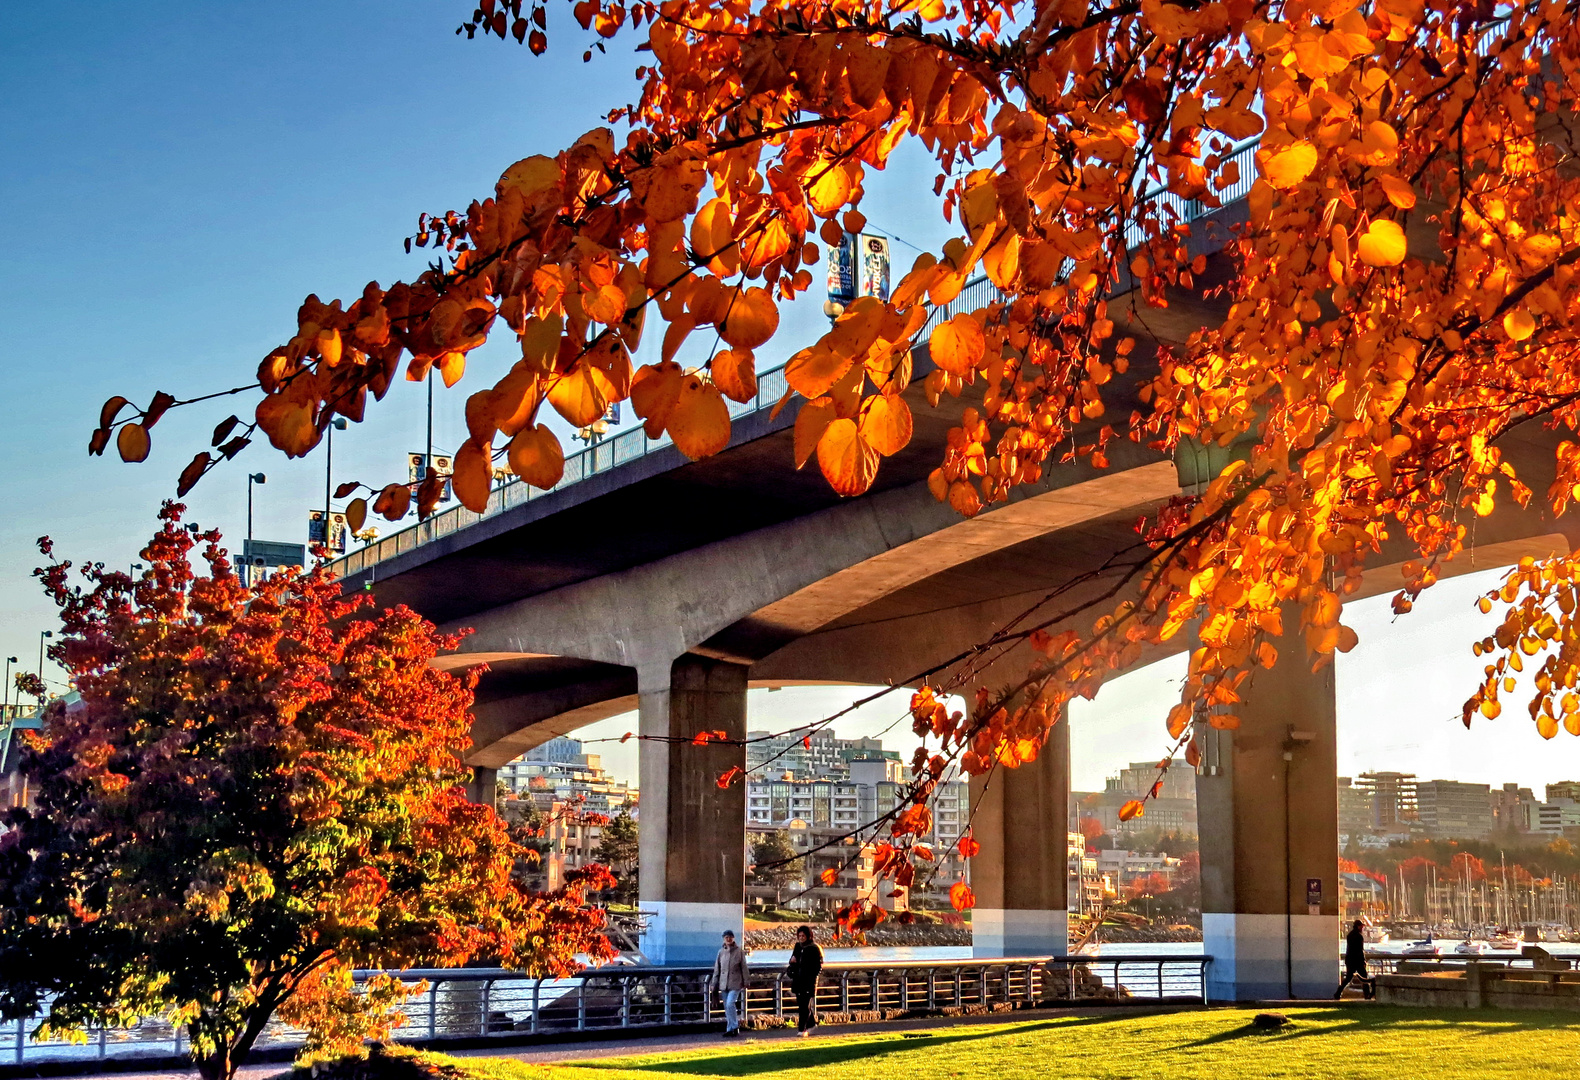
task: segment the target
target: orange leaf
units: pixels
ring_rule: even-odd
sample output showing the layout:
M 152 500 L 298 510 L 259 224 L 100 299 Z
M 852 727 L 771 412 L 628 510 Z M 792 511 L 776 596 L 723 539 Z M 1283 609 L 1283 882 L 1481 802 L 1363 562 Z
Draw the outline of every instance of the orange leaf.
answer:
M 762 287 L 754 287 L 746 290 L 736 297 L 719 329 L 720 335 L 727 343 L 737 348 L 753 349 L 767 342 L 777 330 L 779 323 L 779 311 L 770 294 Z
M 882 456 L 891 456 L 909 443 L 913 430 L 913 419 L 909 407 L 899 395 L 880 395 L 868 399 L 861 414 L 860 429 L 861 437 Z
M 718 788 L 723 789 L 727 789 L 732 786 L 744 776 L 744 770 L 739 766 L 732 766 L 720 775 L 716 783 Z
M 475 513 L 482 513 L 486 510 L 492 485 L 491 447 L 468 439 L 459 449 L 454 459 L 452 482 L 452 488 L 460 502 Z
M 855 421 L 847 418 L 840 418 L 832 421 L 819 439 L 817 446 L 819 465 L 825 477 L 837 493 L 846 496 L 860 495 L 868 489 L 876 478 L 879 459 L 878 452 L 865 441 Z
M 683 379 L 674 405 L 670 412 L 667 426 L 677 448 L 694 460 L 710 456 L 720 451 L 728 444 L 730 433 L 730 420 L 727 407 L 718 388 L 693 374 Z
M 981 846 L 969 832 L 961 835 L 956 845 L 959 854 L 965 858 L 970 858 L 980 853 Z
M 829 868 L 822 871 L 819 878 L 824 886 L 833 886 L 837 884 L 838 878 L 838 870 L 834 868 Z
M 969 315 L 960 314 L 934 328 L 929 339 L 929 353 L 934 363 L 940 368 L 952 374 L 963 376 L 973 370 L 985 352 L 985 337 L 980 323 Z
M 117 449 L 123 461 L 130 462 L 140 462 L 146 459 L 150 450 L 150 439 L 147 431 L 141 424 L 129 423 L 122 427 L 117 437 Z
M 823 397 L 804 404 L 797 415 L 794 430 L 794 456 L 797 469 L 802 467 L 817 447 L 825 431 L 836 417 L 836 409 L 831 399 Z
M 1119 820 L 1127 822 L 1144 815 L 1144 804 L 1138 800 L 1129 800 L 1123 804 L 1118 815 Z
M 358 498 L 347 504 L 345 512 L 349 530 L 354 534 L 360 532 L 365 524 L 368 511 L 368 504 L 365 498 Z
M 411 488 L 401 484 L 390 484 L 381 490 L 374 502 L 372 509 L 390 521 L 397 521 L 404 518 L 409 509 L 411 498 Z
M 851 356 L 839 354 L 822 342 L 802 350 L 793 356 L 784 369 L 787 382 L 792 389 L 809 399 L 825 395 L 848 369 L 852 362 Z
M 606 411 L 608 403 L 593 377 L 587 364 L 579 363 L 575 369 L 552 380 L 548 390 L 548 400 L 557 412 L 575 427 L 586 427 L 601 419 Z
M 613 283 L 601 286 L 583 299 L 583 309 L 588 317 L 600 323 L 613 324 L 620 322 L 625 316 L 627 308 L 627 299 L 625 291 Z
M 969 885 L 964 880 L 955 882 L 949 890 L 950 902 L 954 909 L 962 912 L 975 907 L 975 899 L 974 894 Z
M 656 365 L 646 365 L 637 371 L 632 381 L 630 400 L 636 415 L 645 420 L 645 429 L 649 438 L 659 438 L 667 425 L 670 415 L 679 397 L 684 380 L 682 367 L 671 360 L 666 359 Z
M 754 356 L 750 349 L 722 350 L 716 354 L 710 364 L 712 380 L 725 396 L 737 402 L 744 403 L 750 402 L 757 394 L 757 383 Z
M 562 479 L 564 468 L 564 454 L 559 440 L 547 426 L 540 424 L 525 428 L 514 437 L 509 445 L 507 459 L 511 470 L 525 482 L 544 490 L 553 488 Z

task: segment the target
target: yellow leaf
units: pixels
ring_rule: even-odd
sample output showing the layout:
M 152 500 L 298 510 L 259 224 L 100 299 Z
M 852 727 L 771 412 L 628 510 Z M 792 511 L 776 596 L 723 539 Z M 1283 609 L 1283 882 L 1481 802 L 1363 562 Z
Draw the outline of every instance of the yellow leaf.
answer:
M 904 399 L 896 395 L 877 394 L 867 400 L 861 413 L 860 432 L 864 440 L 882 456 L 891 456 L 909 443 L 913 432 L 913 417 Z
M 409 509 L 411 498 L 411 488 L 401 484 L 389 484 L 382 489 L 373 504 L 372 510 L 391 521 L 398 521 L 405 517 Z
M 815 177 L 807 186 L 807 196 L 813 212 L 823 217 L 831 217 L 843 206 L 850 196 L 852 189 L 850 177 L 844 168 L 837 164 L 820 163 L 811 170 L 810 176 Z
M 1357 253 L 1362 262 L 1374 267 L 1385 267 L 1398 265 L 1403 262 L 1407 252 L 1407 243 L 1403 230 L 1396 222 L 1386 219 L 1373 219 L 1365 233 L 1360 236 L 1357 246 Z
M 684 376 L 675 405 L 670 412 L 667 426 L 677 448 L 694 460 L 713 455 L 729 444 L 730 420 L 727 407 L 718 388 L 694 375 Z
M 1275 188 L 1286 189 L 1294 187 L 1306 178 L 1314 169 L 1318 159 L 1317 149 L 1308 142 L 1298 142 L 1273 152 L 1261 151 L 1258 155 L 1261 160 L 1262 179 Z
M 962 376 L 973 370 L 985 352 L 985 337 L 980 323 L 968 314 L 958 314 L 946 322 L 936 325 L 929 338 L 929 353 L 934 363 L 942 370 Z
M 831 422 L 818 441 L 817 448 L 819 464 L 825 477 L 836 492 L 844 496 L 857 496 L 869 489 L 876 476 L 880 455 L 863 439 L 855 420 L 840 418 Z
M 357 498 L 348 503 L 345 512 L 347 525 L 352 535 L 361 532 L 365 524 L 368 511 L 368 504 L 366 498 Z
M 492 448 L 469 438 L 460 448 L 454 458 L 452 481 L 452 488 L 460 502 L 475 513 L 482 513 L 486 510 L 492 485 Z
M 533 425 L 520 431 L 509 444 L 507 459 L 511 470 L 524 481 L 541 489 L 551 489 L 562 479 L 564 468 L 563 450 L 558 439 L 546 425 Z

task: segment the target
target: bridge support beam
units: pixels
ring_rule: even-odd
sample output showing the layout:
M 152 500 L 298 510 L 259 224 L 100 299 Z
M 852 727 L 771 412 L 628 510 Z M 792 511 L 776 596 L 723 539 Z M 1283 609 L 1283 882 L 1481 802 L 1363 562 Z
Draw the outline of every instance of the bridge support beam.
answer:
M 1037 759 L 1013 769 L 996 768 L 989 776 L 971 778 L 972 833 L 982 849 L 971 861 L 971 881 L 978 905 L 971 911 L 974 956 L 1065 955 L 1068 951 L 1068 871 L 1069 725 L 1063 718 L 1051 730 Z
M 1279 657 L 1273 669 L 1257 670 L 1242 687 L 1238 730 L 1202 729 L 1203 755 L 1197 778 L 1204 950 L 1213 960 L 1207 971 L 1207 1000 L 1226 1001 L 1331 997 L 1337 982 L 1338 915 L 1335 684 L 1332 664 L 1315 673 L 1299 634 L 1291 632 L 1278 643 Z M 1284 624 L 1293 631 L 1298 625 L 1298 612 L 1287 610 Z
M 648 916 L 641 949 L 649 962 L 657 964 L 712 963 L 725 928 L 743 934 L 745 851 L 745 778 L 722 790 L 716 780 L 732 767 L 745 767 L 747 667 L 729 662 L 685 655 L 666 668 L 638 669 L 640 733 L 678 740 L 674 742 L 643 740 L 639 763 L 641 802 L 639 814 L 640 907 Z M 735 744 L 690 744 L 700 731 L 723 731 Z

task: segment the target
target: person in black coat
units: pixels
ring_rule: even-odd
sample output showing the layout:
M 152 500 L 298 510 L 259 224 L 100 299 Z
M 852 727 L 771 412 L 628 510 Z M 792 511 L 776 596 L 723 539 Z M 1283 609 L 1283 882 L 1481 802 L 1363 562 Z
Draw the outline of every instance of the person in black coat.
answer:
M 1345 975 L 1338 990 L 1335 994 L 1335 999 L 1339 998 L 1352 981 L 1358 981 L 1367 999 L 1374 997 L 1374 984 L 1368 975 L 1365 956 L 1364 923 L 1360 920 L 1356 920 L 1346 938 L 1345 961 Z
M 796 928 L 795 941 L 787 971 L 797 1003 L 798 1013 L 798 1032 L 801 1037 L 806 1037 L 817 1023 L 816 1014 L 816 989 L 823 962 L 822 950 L 815 942 L 811 928 L 805 925 Z

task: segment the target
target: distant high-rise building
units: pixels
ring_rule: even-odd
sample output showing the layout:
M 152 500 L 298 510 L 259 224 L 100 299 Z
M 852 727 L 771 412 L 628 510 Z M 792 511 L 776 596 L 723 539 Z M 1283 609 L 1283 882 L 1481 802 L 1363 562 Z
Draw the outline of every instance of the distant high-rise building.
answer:
M 1383 833 L 1394 833 L 1407 831 L 1419 821 L 1416 797 L 1416 774 L 1383 771 L 1363 773 L 1355 782 L 1356 787 L 1367 793 L 1371 803 L 1373 830 Z
M 1370 793 L 1355 786 L 1350 777 L 1339 777 L 1338 782 L 1338 830 L 1341 835 L 1353 838 L 1370 832 L 1373 826 Z
M 1532 790 L 1514 783 L 1505 783 L 1498 789 L 1490 790 L 1489 797 L 1494 828 L 1499 831 L 1523 833 L 1529 830 L 1528 814 L 1526 807 L 1537 803 Z
M 1482 839 L 1491 833 L 1493 826 L 1490 796 L 1490 785 L 1465 783 L 1447 780 L 1417 781 L 1415 788 L 1418 819 L 1422 827 L 1434 837 Z
M 883 750 L 881 740 L 874 738 L 840 739 L 828 728 L 806 734 L 793 732 L 779 735 L 764 731 L 748 731 L 746 751 L 746 768 L 749 773 L 765 777 L 780 777 L 789 772 L 796 780 L 838 780 L 848 776 L 850 761 L 859 758 L 884 757 L 898 762 L 899 752 Z
M 1547 784 L 1545 788 L 1546 802 L 1551 803 L 1580 803 L 1580 781 L 1571 780 Z

